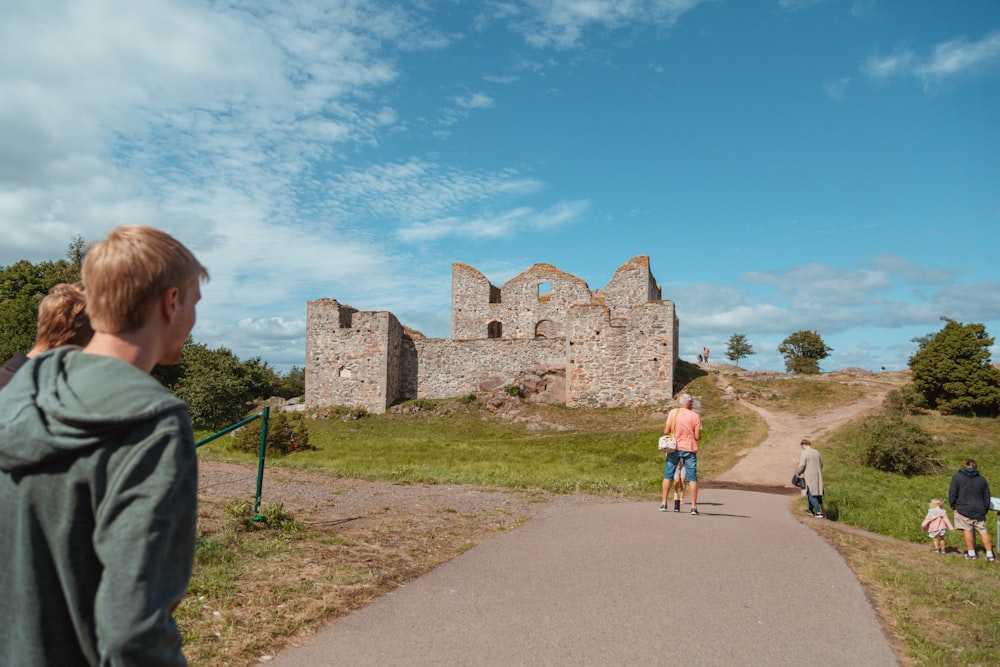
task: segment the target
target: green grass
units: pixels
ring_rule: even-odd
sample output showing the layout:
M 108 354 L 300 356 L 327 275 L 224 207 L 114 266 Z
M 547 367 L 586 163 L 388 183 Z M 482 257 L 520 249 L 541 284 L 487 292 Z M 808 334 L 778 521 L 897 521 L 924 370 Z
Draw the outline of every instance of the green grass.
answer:
M 824 480 L 828 489 L 824 500 L 832 518 L 885 535 L 916 543 L 929 541 L 919 527 L 933 497 L 946 501 L 951 478 L 966 458 L 974 458 L 986 479 L 993 477 L 992 495 L 1000 495 L 1000 449 L 995 444 L 1000 441 L 1000 420 L 924 415 L 909 418 L 935 436 L 937 447 L 934 458 L 941 464 L 937 474 L 908 477 L 875 471 L 860 464 L 862 450 L 865 444 L 866 420 L 862 419 L 844 427 L 821 443 L 824 460 Z M 959 533 L 949 533 L 948 544 L 957 548 L 961 542 Z
M 581 492 L 646 498 L 658 495 L 662 477 L 663 454 L 656 450 L 656 440 L 662 432 L 662 415 L 657 418 L 655 408 L 568 409 L 561 406 L 520 406 L 517 421 L 494 415 L 477 402 L 455 400 L 423 401 L 417 413 L 373 415 L 347 422 L 336 418 L 308 421 L 312 450 L 269 460 L 268 465 L 321 469 L 339 476 L 403 483 L 473 484 L 520 489 L 536 488 L 561 493 Z M 712 417 L 706 420 L 699 463 L 700 473 L 707 479 L 731 467 L 738 451 L 759 443 L 765 435 L 758 417 L 738 406 L 721 400 L 713 383 L 701 377 L 688 386 Z M 253 457 L 231 450 L 225 437 L 203 447 L 199 455 L 216 459 L 252 461 Z
M 975 458 L 983 475 L 992 482 L 993 496 L 1000 492 L 1000 420 L 926 415 L 910 418 L 936 437 L 936 458 L 942 466 L 936 474 L 907 477 L 874 471 L 859 464 L 865 442 L 866 418 L 849 424 L 817 444 L 824 456 L 825 503 L 830 518 L 912 544 L 880 542 L 825 528 L 822 532 L 838 546 L 887 619 L 890 632 L 911 664 L 936 666 L 995 665 L 1000 650 L 1000 567 L 985 562 L 978 536 L 979 561 L 962 561 L 956 554 L 965 547 L 960 530 L 947 534 L 947 545 L 954 553 L 942 556 L 930 553 L 930 540 L 919 528 L 932 497 L 946 501 L 951 478 L 966 458 Z M 996 546 L 996 513 L 988 514 L 987 525 Z

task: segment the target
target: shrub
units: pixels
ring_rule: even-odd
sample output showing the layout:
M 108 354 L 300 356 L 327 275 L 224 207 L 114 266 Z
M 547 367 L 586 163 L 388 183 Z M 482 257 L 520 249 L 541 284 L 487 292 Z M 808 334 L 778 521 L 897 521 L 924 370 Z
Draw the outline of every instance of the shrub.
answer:
M 253 503 L 246 501 L 241 501 L 226 507 L 226 528 L 238 532 L 252 530 L 258 530 L 266 528 L 279 530 L 283 532 L 296 532 L 300 530 L 300 526 L 291 514 L 284 508 L 283 504 L 264 505 L 259 508 L 259 516 L 264 517 L 264 521 L 254 521 Z
M 918 392 L 913 384 L 909 383 L 900 389 L 894 389 L 887 394 L 882 406 L 882 412 L 888 416 L 904 417 L 911 415 L 924 413 L 927 406 L 923 396 Z
M 522 397 L 522 388 L 515 384 L 510 385 L 503 386 L 503 391 L 509 395 L 513 397 Z
M 279 410 L 272 410 L 269 414 L 268 430 L 266 444 L 267 453 L 281 455 L 312 448 L 309 443 L 309 433 L 305 423 L 300 414 L 296 413 L 291 416 L 286 412 Z M 256 420 L 241 428 L 235 439 L 234 448 L 247 453 L 259 454 L 262 420 Z
M 919 426 L 900 417 L 883 414 L 871 419 L 866 430 L 867 442 L 864 450 L 863 461 L 866 466 L 888 473 L 901 474 L 908 477 L 933 472 L 937 465 L 934 455 L 934 444 L 932 435 Z

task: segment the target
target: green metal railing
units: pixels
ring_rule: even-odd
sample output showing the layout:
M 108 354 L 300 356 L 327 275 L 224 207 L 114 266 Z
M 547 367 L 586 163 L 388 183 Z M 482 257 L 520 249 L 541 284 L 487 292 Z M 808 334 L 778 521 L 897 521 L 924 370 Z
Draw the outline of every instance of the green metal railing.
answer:
M 269 407 L 265 406 L 261 412 L 253 415 L 197 442 L 195 446 L 200 447 L 218 438 L 258 419 L 262 420 L 255 499 L 252 520 L 259 522 L 266 522 L 267 518 L 259 514 L 260 499 L 262 491 L 269 413 Z

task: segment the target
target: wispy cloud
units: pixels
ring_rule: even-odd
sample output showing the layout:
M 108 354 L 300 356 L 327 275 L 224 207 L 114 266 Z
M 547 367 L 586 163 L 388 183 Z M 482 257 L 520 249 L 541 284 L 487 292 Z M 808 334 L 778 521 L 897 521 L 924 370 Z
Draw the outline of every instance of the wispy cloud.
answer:
M 496 105 L 494 99 L 484 93 L 478 92 L 454 98 L 455 103 L 460 107 L 464 109 L 483 109 L 492 108 Z
M 830 98 L 838 101 L 844 98 L 848 86 L 851 81 L 851 77 L 843 77 L 838 79 L 825 81 L 823 84 L 824 93 Z
M 530 207 L 520 207 L 503 212 L 493 216 L 480 216 L 465 218 L 455 216 L 414 223 L 401 228 L 397 235 L 400 240 L 406 242 L 423 242 L 439 240 L 448 237 L 454 237 L 480 240 L 510 237 L 517 232 L 546 230 L 573 223 L 591 206 L 587 200 L 559 202 L 545 210 L 540 211 Z
M 782 9 L 794 11 L 811 8 L 812 7 L 826 2 L 829 0 L 779 0 L 778 4 Z
M 880 81 L 902 74 L 911 73 L 915 55 L 908 49 L 898 49 L 885 56 L 873 54 L 866 60 L 862 68 L 864 73 L 871 78 Z
M 522 7 L 510 2 L 490 2 L 481 13 L 481 23 L 497 20 L 503 21 L 522 34 L 529 45 L 538 48 L 572 49 L 579 45 L 588 29 L 597 27 L 615 29 L 634 22 L 645 22 L 668 26 L 673 26 L 683 14 L 691 11 L 707 0 L 526 0 Z
M 869 57 L 862 66 L 863 73 L 875 80 L 883 81 L 896 76 L 908 76 L 921 81 L 928 92 L 936 90 L 942 85 L 959 78 L 1000 71 L 1000 31 L 993 31 L 977 41 L 969 41 L 963 37 L 937 44 L 930 55 L 920 58 L 909 48 L 898 49 L 886 56 L 875 54 Z

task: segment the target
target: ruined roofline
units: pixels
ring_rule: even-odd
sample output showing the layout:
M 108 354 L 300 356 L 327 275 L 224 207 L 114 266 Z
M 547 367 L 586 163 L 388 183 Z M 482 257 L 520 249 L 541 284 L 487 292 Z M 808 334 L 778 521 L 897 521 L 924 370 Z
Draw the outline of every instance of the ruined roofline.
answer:
M 552 271 L 580 282 L 590 291 L 589 284 L 584 280 L 549 263 L 537 263 L 506 281 L 503 286 L 494 285 L 481 271 L 466 263 L 460 262 L 452 262 L 453 274 L 456 269 L 464 270 L 482 277 L 490 287 L 502 289 L 508 284 L 534 271 L 539 269 Z M 661 288 L 660 284 L 656 282 L 650 268 L 650 257 L 646 255 L 639 255 L 631 258 L 618 267 L 608 282 L 609 286 L 619 274 L 634 267 L 647 270 L 659 291 Z M 604 290 L 590 290 L 596 296 Z M 608 289 L 606 284 L 604 289 Z

